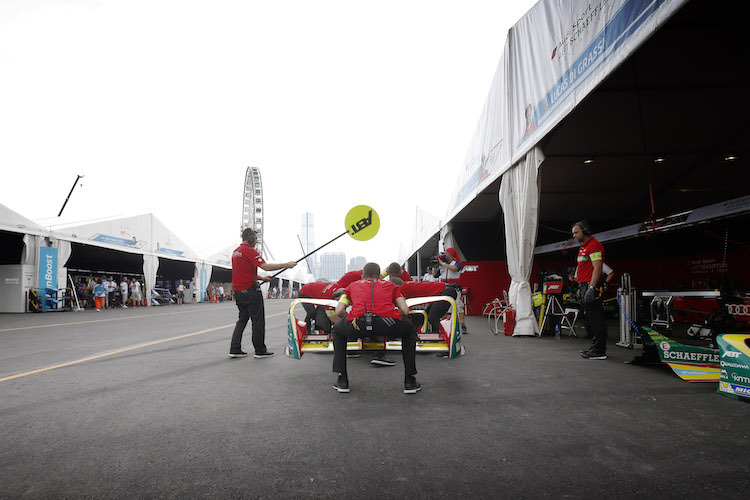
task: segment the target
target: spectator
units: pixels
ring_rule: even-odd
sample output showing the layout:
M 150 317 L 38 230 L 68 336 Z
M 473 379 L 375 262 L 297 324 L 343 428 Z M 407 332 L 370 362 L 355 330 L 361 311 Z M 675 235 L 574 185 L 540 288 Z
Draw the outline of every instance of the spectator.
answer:
M 131 289 L 132 299 L 136 306 L 140 306 L 142 303 L 141 284 L 137 279 L 133 278 L 131 285 Z
M 224 284 L 219 284 L 219 286 L 217 292 L 219 298 L 219 302 L 223 302 L 225 297 L 225 291 L 223 285 Z
M 196 283 L 193 281 L 190 282 L 190 287 L 192 298 L 192 302 L 195 303 L 197 302 L 198 290 Z
M 113 276 L 110 276 L 108 283 L 108 295 L 109 307 L 114 308 L 117 303 L 115 295 L 118 287 L 118 285 Z
M 126 278 L 122 276 L 122 280 L 120 284 L 120 289 L 122 302 L 122 306 L 123 308 L 127 308 L 128 295 L 128 283 Z
M 184 288 L 183 281 L 178 279 L 178 283 L 176 288 L 177 294 L 177 304 L 180 305 L 184 303 Z
M 101 311 L 104 304 L 105 297 L 107 296 L 107 286 L 105 286 L 103 282 L 99 283 L 98 277 L 94 279 L 95 284 L 94 289 L 94 296 L 95 306 L 97 311 Z

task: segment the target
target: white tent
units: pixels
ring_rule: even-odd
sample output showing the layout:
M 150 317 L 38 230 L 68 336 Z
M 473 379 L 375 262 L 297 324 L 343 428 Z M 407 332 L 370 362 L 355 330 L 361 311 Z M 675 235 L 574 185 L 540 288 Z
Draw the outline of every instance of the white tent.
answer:
M 10 240 L 20 240 L 23 247 L 17 259 L 12 258 L 6 263 L 0 264 L 0 312 L 25 312 L 25 296 L 29 289 L 39 287 L 40 249 L 45 243 L 51 241 L 44 238 L 50 236 L 50 231 L 3 205 L 0 205 L 0 232 L 7 234 Z M 50 277 L 50 286 L 56 288 L 60 277 L 56 274 Z M 46 260 L 48 250 L 42 250 Z M 3 242 L 4 245 L 11 246 L 10 242 Z
M 152 214 L 140 215 L 60 228 L 54 232 L 54 236 L 60 240 L 60 250 L 67 248 L 61 255 L 65 254 L 65 259 L 60 258 L 60 266 L 64 267 L 71 252 L 70 243 L 77 243 L 119 251 L 143 255 L 143 272 L 146 284 L 146 297 L 150 297 L 156 282 L 156 277 L 159 266 L 159 257 L 179 261 L 192 262 L 197 266 L 194 275 L 200 278 L 203 264 L 201 258 Z
M 462 169 L 443 232 L 448 233 L 450 221 L 489 186 L 502 177 L 499 195 L 505 218 L 507 262 L 512 280 L 509 296 L 517 311 L 517 325 L 514 335 L 534 335 L 536 322 L 531 308 L 529 279 L 537 233 L 540 190 L 540 168 L 545 159 L 539 143 L 606 78 L 682 6 L 688 0 L 671 0 L 656 2 L 644 0 L 613 0 L 604 2 L 541 0 L 509 31 L 506 43 Z

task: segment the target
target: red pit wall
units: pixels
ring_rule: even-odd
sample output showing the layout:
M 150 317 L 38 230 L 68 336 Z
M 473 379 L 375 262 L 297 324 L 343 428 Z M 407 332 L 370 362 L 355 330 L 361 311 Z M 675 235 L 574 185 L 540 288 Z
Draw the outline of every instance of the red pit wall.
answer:
M 620 273 L 630 273 L 632 285 L 640 291 L 649 290 L 699 290 L 716 289 L 721 285 L 723 258 L 721 253 L 715 252 L 682 256 L 636 259 L 604 259 L 616 271 L 615 284 L 619 284 Z M 728 251 L 725 275 L 735 286 L 746 290 L 750 288 L 750 268 L 747 264 L 750 252 L 744 250 Z M 535 261 L 530 281 L 532 285 L 538 282 L 540 269 L 553 270 L 567 279 L 565 272 L 567 268 L 575 265 L 576 252 L 568 252 L 570 259 Z
M 640 291 L 649 290 L 700 290 L 719 288 L 721 282 L 723 257 L 721 253 L 702 253 L 693 255 L 645 259 L 607 259 L 607 263 L 617 272 L 615 283 L 619 285 L 619 273 L 630 272 L 632 285 Z M 486 303 L 497 297 L 502 297 L 502 290 L 508 290 L 511 280 L 507 270 L 506 261 L 466 261 L 464 266 L 477 266 L 477 271 L 462 271 L 460 282 L 463 287 L 469 289 L 469 315 L 480 315 Z M 734 285 L 745 290 L 750 289 L 750 252 L 744 250 L 728 251 L 726 275 Z M 539 283 L 539 269 L 553 270 L 564 277 L 567 283 L 567 268 L 575 266 L 575 259 L 577 252 L 568 252 L 569 258 L 554 260 L 535 261 L 530 279 L 532 286 Z
M 508 290 L 511 280 L 507 270 L 507 266 L 506 261 L 466 261 L 464 264 L 464 270 L 461 274 L 460 283 L 464 288 L 469 290 L 468 302 L 470 315 L 481 315 L 483 309 L 486 303 L 491 301 L 495 298 L 503 298 L 503 290 Z M 474 271 L 470 271 L 465 269 L 474 267 L 478 268 Z

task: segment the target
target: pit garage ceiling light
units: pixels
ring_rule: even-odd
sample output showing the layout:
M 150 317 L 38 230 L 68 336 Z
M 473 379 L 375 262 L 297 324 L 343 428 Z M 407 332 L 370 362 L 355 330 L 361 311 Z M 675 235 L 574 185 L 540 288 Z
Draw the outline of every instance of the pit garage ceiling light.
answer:
M 583 162 L 584 165 L 590 165 L 594 164 L 594 159 L 592 158 L 585 158 Z
M 731 162 L 736 160 L 739 158 L 735 155 L 729 154 L 724 157 L 724 161 L 729 162 Z
M 667 160 L 663 157 L 658 157 L 654 159 L 654 164 L 660 164 L 665 162 Z

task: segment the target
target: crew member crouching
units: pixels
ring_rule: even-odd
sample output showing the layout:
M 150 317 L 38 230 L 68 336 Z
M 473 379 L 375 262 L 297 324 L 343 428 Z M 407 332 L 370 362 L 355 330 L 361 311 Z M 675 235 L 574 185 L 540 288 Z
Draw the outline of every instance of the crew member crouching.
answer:
M 402 353 L 405 371 L 404 394 L 414 394 L 422 388 L 415 378 L 417 372 L 415 364 L 416 346 L 416 331 L 410 321 L 405 321 L 401 318 L 408 318 L 409 311 L 405 300 L 396 285 L 380 279 L 380 267 L 375 263 L 368 263 L 364 266 L 362 280 L 351 283 L 345 290 L 336 307 L 336 314 L 343 319 L 346 315 L 346 321 L 338 321 L 332 328 L 334 351 L 333 372 L 340 374 L 333 387 L 339 392 L 349 392 L 349 386 L 346 357 L 347 343 L 350 338 L 373 337 L 402 338 Z M 347 317 L 346 310 L 350 305 L 351 310 Z
M 397 278 L 392 278 L 391 281 L 399 286 L 400 292 L 404 298 L 426 297 L 439 296 L 448 296 L 456 300 L 461 289 L 460 285 L 454 284 L 448 284 L 441 282 L 403 282 Z M 439 333 L 440 329 L 440 320 L 448 311 L 451 304 L 447 301 L 440 301 L 430 304 L 427 309 L 428 317 L 428 322 L 432 332 Z
M 317 330 L 322 330 L 326 333 L 330 333 L 332 324 L 339 318 L 334 313 L 328 314 L 329 309 L 322 306 L 306 303 L 302 304 L 306 312 L 306 316 L 305 320 L 308 334 L 312 333 L 312 323 L 314 322 Z M 320 282 L 311 282 L 302 286 L 299 293 L 299 298 L 326 299 L 332 300 L 337 289 L 336 283 Z

